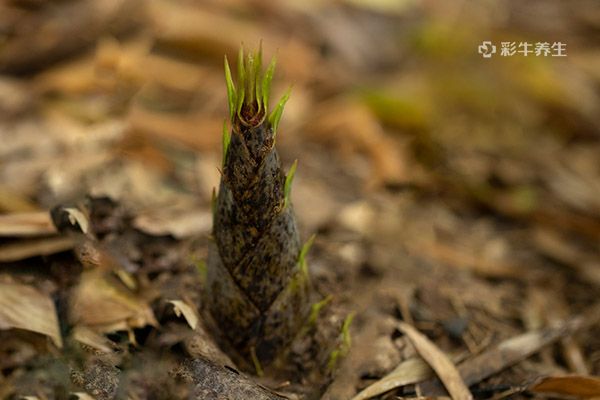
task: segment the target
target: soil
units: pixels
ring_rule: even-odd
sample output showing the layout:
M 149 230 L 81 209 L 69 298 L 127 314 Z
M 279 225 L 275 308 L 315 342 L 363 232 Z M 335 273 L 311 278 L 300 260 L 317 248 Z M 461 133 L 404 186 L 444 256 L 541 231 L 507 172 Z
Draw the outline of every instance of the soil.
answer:
M 64 0 L 0 2 L 0 26 L 5 27 L 0 63 L 0 398 L 13 399 L 322 399 L 326 400 L 419 398 L 600 398 L 600 247 L 600 45 L 598 9 L 594 1 L 581 1 L 575 6 L 556 0 L 489 2 L 474 5 L 463 2 L 342 1 L 329 4 L 230 0 L 201 2 Z M 262 365 L 237 355 L 206 309 L 207 258 L 212 226 L 211 198 L 220 180 L 222 123 L 229 116 L 222 62 L 224 53 L 233 60 L 242 41 L 249 47 L 262 40 L 266 58 L 278 54 L 272 101 L 294 85 L 277 134 L 277 146 L 285 170 L 299 160 L 291 197 L 303 243 L 316 233 L 308 258 L 312 313 L 292 343 L 274 363 Z M 526 55 L 500 56 L 501 42 L 566 43 L 567 57 Z M 491 40 L 499 51 L 488 60 L 476 52 L 483 40 Z

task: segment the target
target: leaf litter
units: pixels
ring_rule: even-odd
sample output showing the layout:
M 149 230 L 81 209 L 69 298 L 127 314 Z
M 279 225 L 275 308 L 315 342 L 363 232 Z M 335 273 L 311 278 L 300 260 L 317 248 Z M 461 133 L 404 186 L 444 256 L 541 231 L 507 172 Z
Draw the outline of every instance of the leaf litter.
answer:
M 258 4 L 232 0 L 221 2 L 112 1 L 105 4 L 76 0 L 68 2 L 7 2 L 0 4 L 0 25 L 10 28 L 0 55 L 0 259 L 2 276 L 0 320 L 0 397 L 51 399 L 59 392 L 108 399 L 123 394 L 133 398 L 199 398 L 217 385 L 193 373 L 216 377 L 229 389 L 247 387 L 269 399 L 283 391 L 287 397 L 336 399 L 443 398 L 445 388 L 407 336 L 400 333 L 398 322 L 410 323 L 441 354 L 451 361 L 474 398 L 593 396 L 600 367 L 600 343 L 593 311 L 600 292 L 598 122 L 598 47 L 593 0 L 573 8 L 554 0 L 461 7 L 459 1 L 426 5 L 411 1 Z M 279 49 L 271 103 L 282 96 L 290 83 L 295 84 L 277 135 L 284 166 L 299 159 L 292 198 L 304 238 L 319 233 L 306 263 L 320 299 L 330 298 L 291 348 L 288 362 L 256 378 L 251 368 L 239 376 L 223 342 L 214 336 L 200 294 L 203 288 L 202 262 L 207 256 L 211 192 L 219 177 L 220 133 L 228 107 L 222 65 L 224 53 L 232 60 L 242 40 L 250 46 L 262 39 L 268 57 Z M 543 40 L 560 37 L 570 48 L 567 58 L 478 59 L 474 45 L 486 37 L 510 37 L 525 42 L 524 31 Z M 56 233 L 47 210 L 59 204 L 68 208 L 90 195 L 89 236 Z M 334 373 L 323 368 L 336 346 L 326 347 L 327 339 L 340 340 L 344 317 L 354 311 L 349 352 Z M 191 358 L 199 360 L 187 375 L 174 373 Z M 552 18 L 530 18 L 532 9 L 542 10 Z M 177 301 L 184 318 L 179 318 L 171 301 Z

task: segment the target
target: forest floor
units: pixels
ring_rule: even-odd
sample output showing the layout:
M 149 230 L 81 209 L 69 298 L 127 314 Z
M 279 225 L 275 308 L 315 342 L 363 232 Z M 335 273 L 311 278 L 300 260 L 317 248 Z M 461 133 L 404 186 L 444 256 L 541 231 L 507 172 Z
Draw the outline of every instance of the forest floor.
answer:
M 276 140 L 285 170 L 298 158 L 292 200 L 304 240 L 317 233 L 308 260 L 315 301 L 323 307 L 311 335 L 328 337 L 324 349 L 293 348 L 293 362 L 260 372 L 232 362 L 217 349 L 212 355 L 215 371 L 235 386 L 239 368 L 265 392 L 293 399 L 386 399 L 448 396 L 459 399 L 544 398 L 600 398 L 600 166 L 600 10 L 594 0 L 571 3 L 556 0 L 463 2 L 345 0 L 336 2 L 209 0 L 202 2 L 154 0 L 73 0 L 53 1 L 0 0 L 0 398 L 55 399 L 70 398 L 129 399 L 214 398 L 196 391 L 206 373 L 181 372 L 182 365 L 219 341 L 203 316 L 202 284 L 212 223 L 211 196 L 220 179 L 222 124 L 228 114 L 222 55 L 234 59 L 241 42 L 253 49 L 261 40 L 267 56 L 278 55 L 274 97 L 294 85 Z M 566 43 L 566 56 L 500 55 L 500 42 Z M 64 225 L 88 226 L 94 241 L 75 233 L 59 234 L 48 212 L 62 204 Z M 485 39 L 497 45 L 497 53 L 486 59 L 477 50 Z M 330 364 L 332 350 L 342 353 L 335 366 Z M 348 337 L 342 325 L 353 315 Z

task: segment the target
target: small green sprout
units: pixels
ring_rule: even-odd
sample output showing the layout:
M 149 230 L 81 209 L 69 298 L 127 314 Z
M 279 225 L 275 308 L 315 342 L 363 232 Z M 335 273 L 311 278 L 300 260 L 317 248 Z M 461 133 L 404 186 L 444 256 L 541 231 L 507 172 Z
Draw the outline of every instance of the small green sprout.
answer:
M 296 159 L 290 168 L 290 169 L 286 177 L 284 185 L 284 210 L 290 203 L 291 188 L 297 167 L 297 165 L 298 161 Z
M 225 75 L 229 108 L 230 112 L 230 118 L 232 121 L 235 114 L 237 98 L 236 97 L 236 90 L 235 86 L 233 82 L 231 71 L 228 61 L 227 57 L 225 55 L 224 61 Z
M 206 281 L 207 271 L 207 265 L 205 261 L 200 259 L 201 260 L 192 260 L 192 261 L 195 265 L 199 275 L 201 282 L 205 282 Z
M 255 347 L 251 347 L 250 351 L 251 355 L 252 361 L 254 365 L 257 376 L 260 377 L 264 376 L 264 372 L 261 364 L 256 354 L 256 351 Z
M 306 260 L 306 256 L 308 252 L 312 246 L 316 237 L 316 234 L 313 234 L 307 241 L 303 246 L 300 252 L 298 260 L 299 265 L 301 270 L 306 277 L 308 277 L 308 266 Z
M 276 59 L 277 58 L 273 57 L 262 80 L 262 101 L 265 112 L 267 112 L 268 108 L 268 102 L 271 88 L 271 84 L 274 74 L 276 63 Z
M 242 106 L 244 102 L 245 96 L 246 76 L 246 72 L 244 62 L 244 51 L 243 46 L 240 49 L 238 57 L 238 78 L 239 90 L 237 94 L 236 114 L 240 117 Z
M 330 373 L 334 371 L 339 359 L 347 354 L 350 348 L 351 344 L 350 326 L 355 316 L 354 312 L 351 312 L 345 319 L 342 325 L 340 336 L 341 342 L 338 347 L 333 350 L 328 361 L 327 368 Z
M 315 303 L 311 306 L 311 312 L 308 321 L 308 325 L 310 326 L 314 326 L 320 313 L 325 306 L 330 303 L 333 298 L 332 294 L 328 296 L 321 300 Z
M 275 108 L 271 113 L 268 118 L 268 120 L 273 130 L 274 138 L 276 135 L 277 131 L 284 109 L 285 105 L 289 98 L 291 93 L 291 86 L 282 97 Z

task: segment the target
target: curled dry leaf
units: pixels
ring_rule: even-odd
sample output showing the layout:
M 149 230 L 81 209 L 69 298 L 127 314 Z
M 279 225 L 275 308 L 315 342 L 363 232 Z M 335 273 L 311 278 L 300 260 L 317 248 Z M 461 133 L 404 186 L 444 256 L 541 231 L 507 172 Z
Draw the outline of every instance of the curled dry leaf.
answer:
M 88 219 L 83 212 L 78 209 L 74 207 L 67 207 L 63 209 L 67 213 L 69 221 L 72 225 L 78 225 L 83 233 L 87 234 L 89 230 L 89 223 Z
M 591 376 L 571 375 L 566 376 L 551 376 L 545 377 L 533 384 L 528 390 L 535 393 L 550 393 L 568 396 L 574 396 L 578 398 L 600 398 L 600 378 Z
M 453 400 L 469 400 L 473 398 L 468 388 L 465 384 L 454 364 L 448 358 L 445 354 L 426 337 L 410 325 L 400 322 L 399 328 L 410 340 L 419 354 L 431 367 L 436 373 L 450 394 Z
M 73 323 L 85 326 L 99 332 L 112 332 L 120 330 L 131 331 L 132 328 L 140 328 L 148 325 L 159 326 L 149 305 L 124 287 L 116 280 L 101 270 L 91 270 L 82 272 L 79 284 L 74 288 L 70 302 L 70 316 Z
M 51 338 L 57 347 L 62 347 L 62 340 L 56 312 L 54 304 L 51 298 L 47 295 L 30 286 L 14 283 L 0 283 L 0 329 L 22 329 L 43 334 Z
M 196 309 L 192 306 L 181 300 L 169 300 L 168 302 L 174 306 L 174 310 L 175 314 L 179 317 L 183 315 L 187 322 L 194 331 L 198 324 L 199 318 Z

